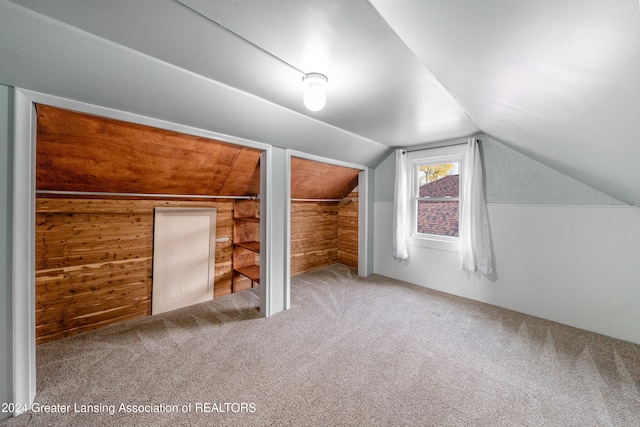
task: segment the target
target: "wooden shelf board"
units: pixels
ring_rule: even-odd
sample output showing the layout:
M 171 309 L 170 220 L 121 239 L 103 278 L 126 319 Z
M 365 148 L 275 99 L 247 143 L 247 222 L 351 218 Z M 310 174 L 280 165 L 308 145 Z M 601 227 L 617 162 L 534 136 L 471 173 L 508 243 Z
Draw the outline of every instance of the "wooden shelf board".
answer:
M 250 265 L 252 266 L 243 267 L 235 269 L 233 270 L 240 274 L 246 277 L 255 282 L 259 283 L 260 277 L 260 267 L 256 265 Z
M 260 222 L 260 218 L 258 217 L 235 217 L 234 220 L 238 220 L 242 221 L 259 223 Z
M 260 242 L 252 241 L 248 242 L 238 242 L 234 243 L 235 245 L 236 246 L 244 248 L 252 251 L 258 253 L 260 252 Z

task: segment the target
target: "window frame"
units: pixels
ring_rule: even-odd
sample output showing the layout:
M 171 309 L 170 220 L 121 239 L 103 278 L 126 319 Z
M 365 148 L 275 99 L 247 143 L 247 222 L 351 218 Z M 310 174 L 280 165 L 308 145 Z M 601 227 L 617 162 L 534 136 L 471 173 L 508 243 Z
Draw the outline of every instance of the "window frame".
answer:
M 460 215 L 464 201 L 462 189 L 465 155 L 465 145 L 453 145 L 448 146 L 409 152 L 407 156 L 408 165 L 407 170 L 407 178 L 409 185 L 409 194 L 411 230 L 408 241 L 409 245 L 422 247 L 456 252 L 460 252 L 460 237 L 421 233 L 417 233 L 417 223 L 418 203 L 420 199 L 428 200 L 419 197 L 419 187 L 418 170 L 419 166 L 447 163 L 458 163 L 459 185 L 458 208 L 458 221 L 460 221 Z

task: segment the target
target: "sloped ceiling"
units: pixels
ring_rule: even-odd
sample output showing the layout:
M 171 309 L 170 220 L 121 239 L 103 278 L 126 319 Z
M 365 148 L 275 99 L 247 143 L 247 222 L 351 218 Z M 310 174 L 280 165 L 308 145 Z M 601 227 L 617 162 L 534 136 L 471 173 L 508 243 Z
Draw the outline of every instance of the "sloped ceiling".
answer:
M 494 138 L 560 171 L 630 203 L 640 206 L 640 8 L 638 0 L 555 0 L 530 1 L 494 0 L 490 1 L 438 0 L 370 0 L 399 36 L 461 105 L 475 124 Z
M 293 157 L 291 160 L 291 199 L 343 199 L 358 185 L 358 177 L 360 170 Z
M 0 83 L 7 84 L 124 110 L 362 165 L 373 164 L 388 152 L 389 146 L 421 143 L 466 135 L 479 131 L 451 96 L 422 65 L 366 1 L 341 2 L 281 0 L 272 2 L 184 0 L 197 14 L 173 0 L 114 0 L 107 2 L 71 2 L 64 0 L 0 0 L 0 53 L 11 60 L 0 62 Z M 305 109 L 302 102 L 302 72 L 322 72 L 330 78 L 327 88 L 328 106 L 315 114 Z M 209 21 L 203 15 L 215 19 L 251 42 L 243 40 Z M 270 55 L 250 43 L 269 51 Z
M 43 105 L 37 105 L 36 190 L 53 191 L 179 195 L 186 196 L 256 196 L 260 191 L 260 179 L 259 162 L 262 151 L 255 149 L 175 132 L 79 113 Z
M 44 92 L 363 165 L 373 165 L 393 147 L 415 145 L 482 132 L 548 165 L 627 202 L 640 205 L 640 123 L 636 117 L 640 109 L 640 7 L 637 0 L 548 0 L 529 2 L 506 0 L 373 0 L 333 1 L 319 0 L 229 1 L 181 0 L 197 14 L 173 0 L 87 2 L 59 0 L 0 0 L 0 83 Z M 322 72 L 328 76 L 327 107 L 313 114 L 302 107 L 302 72 Z M 259 49 L 210 21 L 213 20 L 265 50 Z

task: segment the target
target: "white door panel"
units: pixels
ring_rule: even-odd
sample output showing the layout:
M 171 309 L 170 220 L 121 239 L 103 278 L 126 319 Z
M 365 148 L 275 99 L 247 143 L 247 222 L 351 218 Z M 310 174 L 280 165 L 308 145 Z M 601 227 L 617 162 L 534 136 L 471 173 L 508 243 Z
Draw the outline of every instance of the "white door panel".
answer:
M 213 296 L 215 257 L 215 229 L 216 209 L 182 208 L 155 208 L 152 302 L 152 314 L 157 314 L 210 300 Z

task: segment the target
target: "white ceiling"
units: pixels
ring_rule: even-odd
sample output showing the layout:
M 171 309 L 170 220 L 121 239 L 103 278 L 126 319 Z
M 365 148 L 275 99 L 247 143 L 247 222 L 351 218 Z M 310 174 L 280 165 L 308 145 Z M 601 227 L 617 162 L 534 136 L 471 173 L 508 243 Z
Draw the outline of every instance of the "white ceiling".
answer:
M 182 0 L 185 4 L 284 61 L 280 61 L 172 0 L 114 0 L 106 1 L 67 0 L 0 0 L 0 83 L 17 86 L 359 164 L 372 165 L 392 147 L 414 145 L 483 132 L 559 170 L 623 200 L 640 205 L 640 18 L 639 0 L 545 0 L 530 2 L 507 0 L 227 0 Z M 320 72 L 328 76 L 326 108 L 312 114 L 302 106 L 302 72 Z
M 527 1 L 499 0 L 404 0 L 400 3 L 390 0 L 370 0 L 381 14 L 423 63 L 455 98 L 473 121 L 484 132 L 556 169 L 630 203 L 640 205 L 640 6 L 638 0 L 549 0 Z

